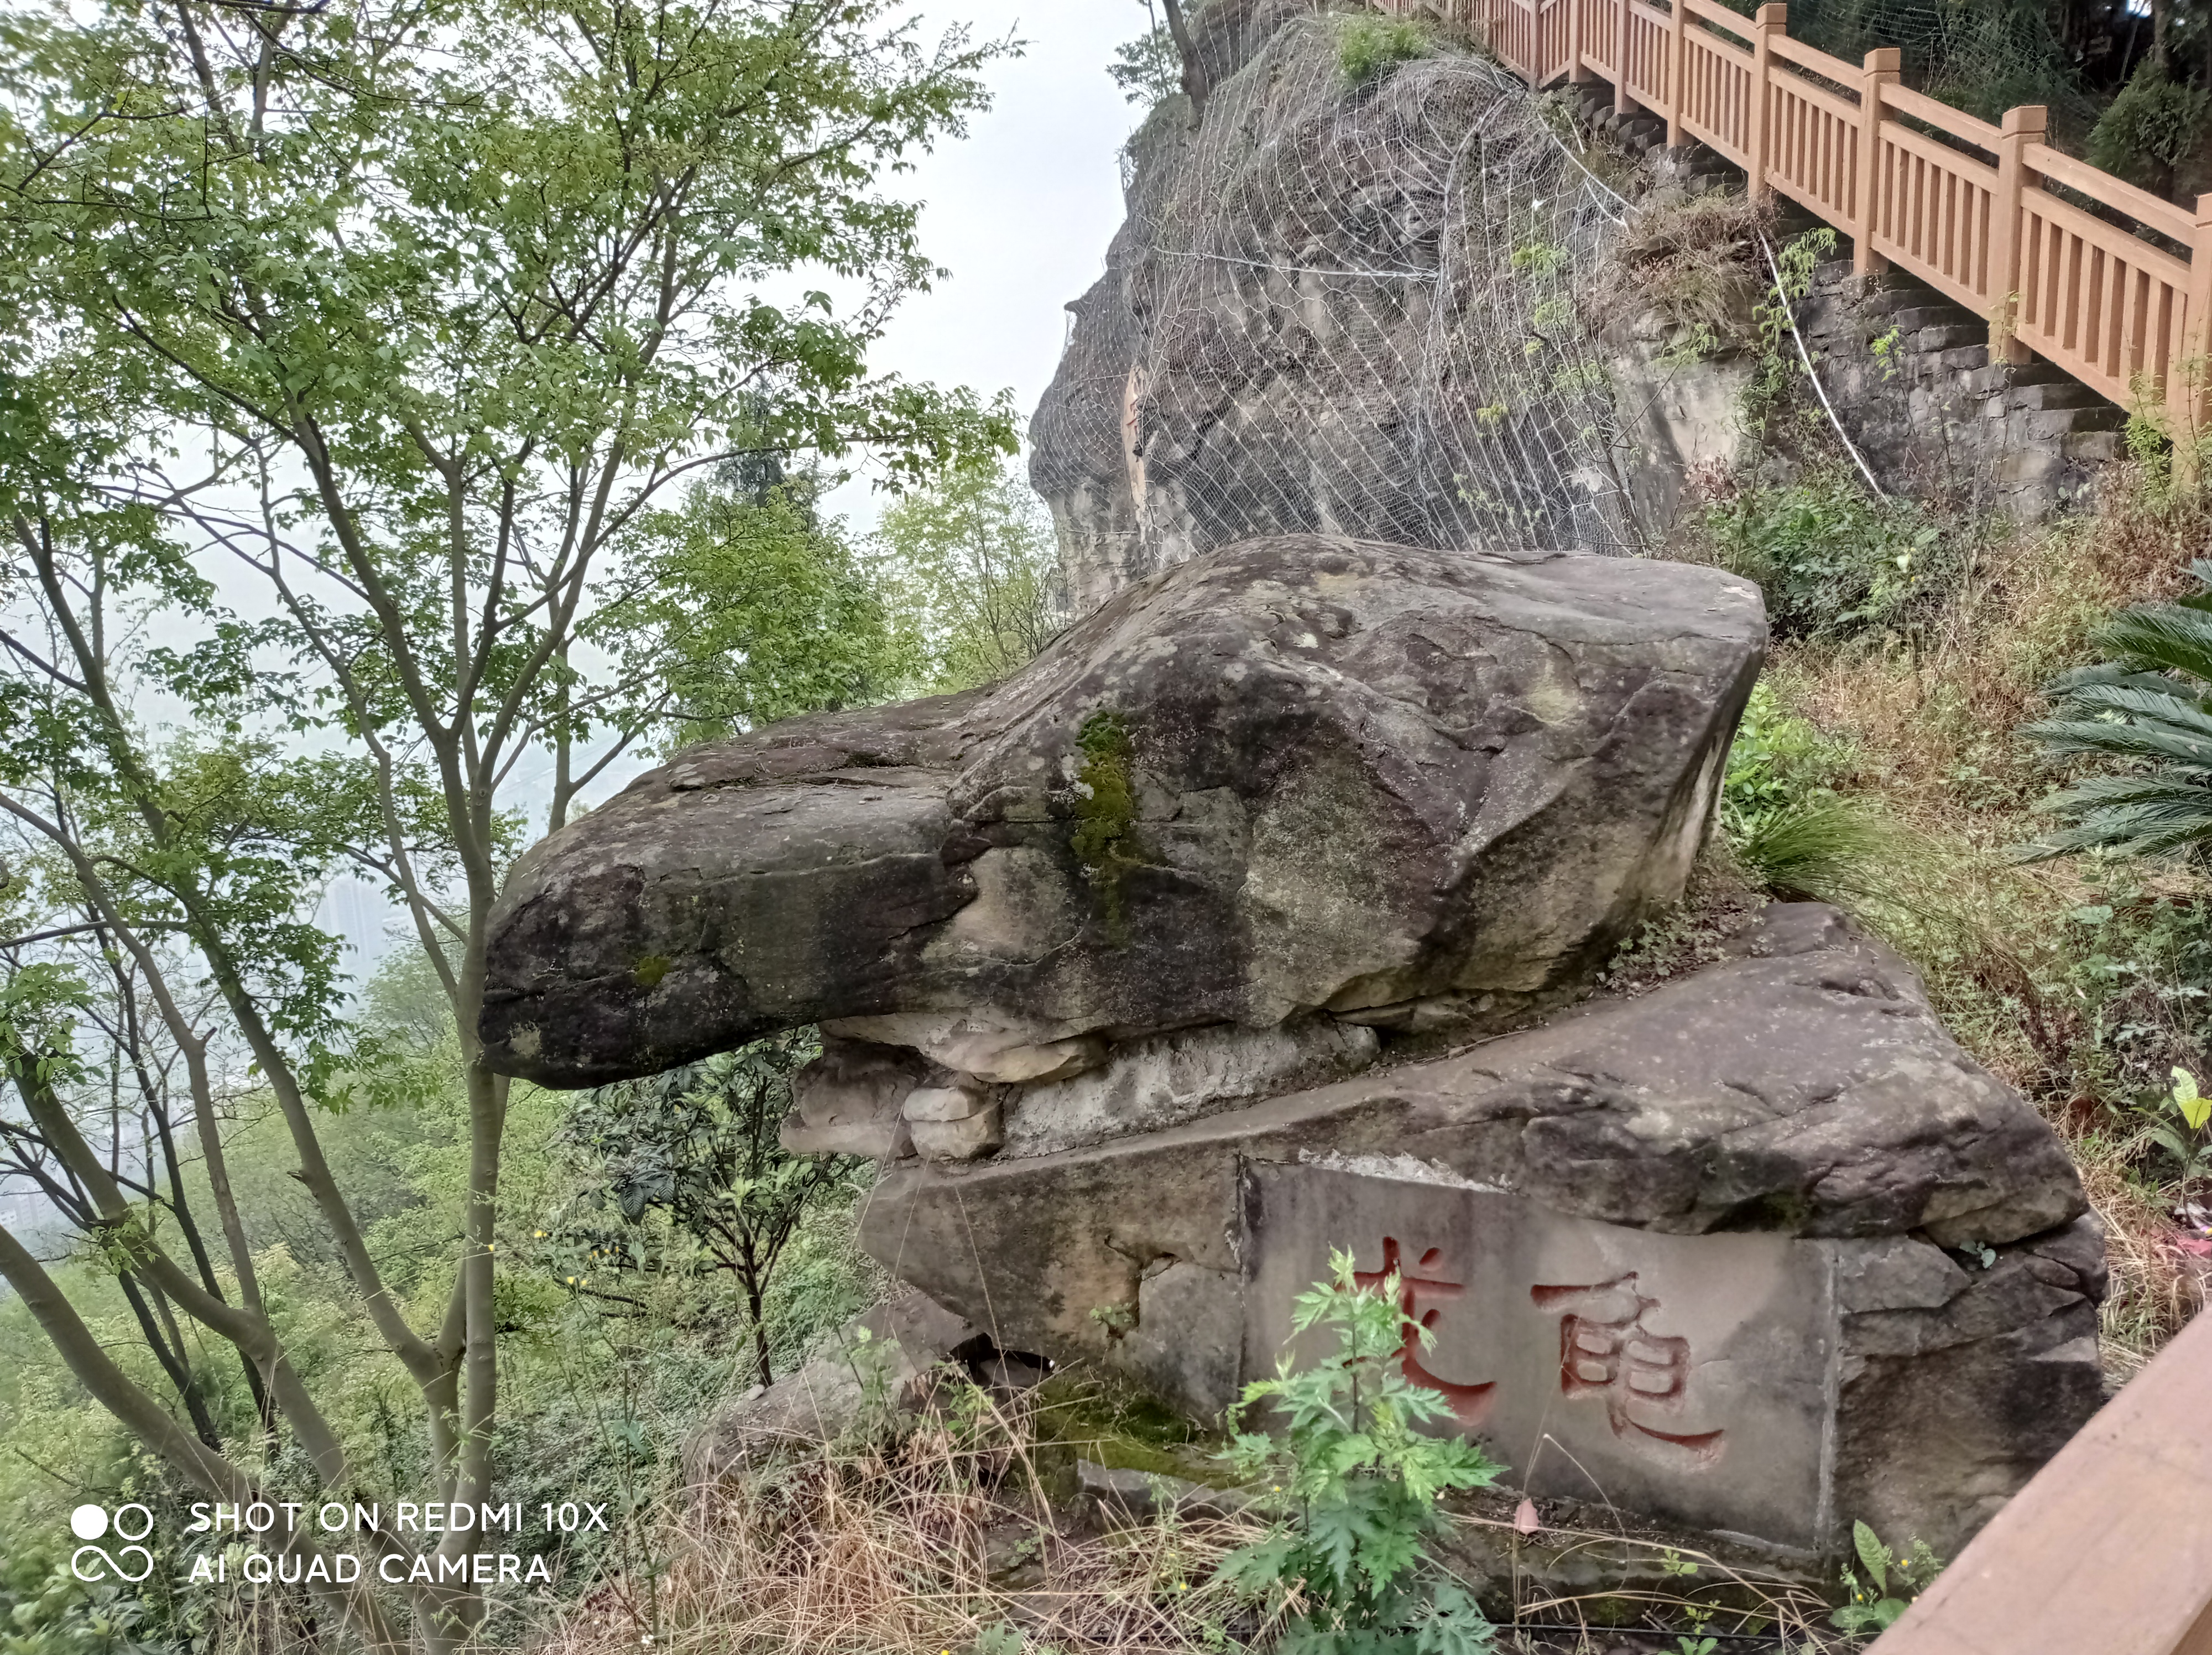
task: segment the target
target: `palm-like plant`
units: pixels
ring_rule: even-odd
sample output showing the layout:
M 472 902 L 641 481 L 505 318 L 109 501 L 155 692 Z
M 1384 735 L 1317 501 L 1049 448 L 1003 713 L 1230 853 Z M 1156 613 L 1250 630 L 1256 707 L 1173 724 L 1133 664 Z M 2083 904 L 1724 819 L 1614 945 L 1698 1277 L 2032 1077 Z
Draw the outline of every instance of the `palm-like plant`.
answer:
M 2029 850 L 2033 858 L 2094 848 L 2125 855 L 2203 856 L 2212 843 L 2212 561 L 2197 560 L 2191 571 L 2205 590 L 2178 600 L 2137 606 L 2113 618 L 2096 637 L 2109 660 L 2063 675 L 2049 686 L 2055 716 L 2025 726 L 2022 732 L 2057 758 L 2091 754 L 2119 762 L 2120 769 L 2082 778 L 2039 805 L 2066 824 Z

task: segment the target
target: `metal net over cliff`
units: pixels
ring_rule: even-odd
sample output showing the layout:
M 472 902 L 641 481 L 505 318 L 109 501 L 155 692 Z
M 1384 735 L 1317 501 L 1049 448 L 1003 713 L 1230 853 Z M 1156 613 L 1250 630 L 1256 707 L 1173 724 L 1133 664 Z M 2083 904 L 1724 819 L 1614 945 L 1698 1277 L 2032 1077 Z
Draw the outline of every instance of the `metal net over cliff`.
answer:
M 1625 209 L 1583 164 L 1565 115 L 1490 61 L 1439 40 L 1423 55 L 1363 65 L 1358 31 L 1376 27 L 1301 0 L 1218 0 L 1196 20 L 1212 88 L 1200 124 L 1184 97 L 1166 100 L 1129 143 L 1127 214 L 1100 283 L 1079 301 L 1060 372 L 1032 425 L 1032 478 L 1054 507 L 1079 611 L 1132 581 L 1207 549 L 1261 533 L 1334 531 L 1418 546 L 1621 549 L 1627 539 L 1626 449 L 1603 363 L 1577 315 L 1575 290 Z

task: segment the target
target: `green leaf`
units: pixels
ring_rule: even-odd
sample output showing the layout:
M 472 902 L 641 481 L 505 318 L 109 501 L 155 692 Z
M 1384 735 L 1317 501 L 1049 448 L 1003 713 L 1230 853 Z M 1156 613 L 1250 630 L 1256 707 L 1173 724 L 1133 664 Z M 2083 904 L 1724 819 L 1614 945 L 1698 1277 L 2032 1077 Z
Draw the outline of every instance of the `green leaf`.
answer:
M 2212 1117 L 2212 1098 L 2199 1094 L 2195 1076 L 2185 1068 L 2177 1066 L 2172 1069 L 2171 1098 L 2191 1131 L 2202 1131 Z
M 1886 1585 L 1888 1569 L 1893 1561 L 1890 1549 L 1881 1543 L 1872 1529 L 1863 1521 L 1855 1521 L 1853 1527 L 1854 1548 L 1858 1557 L 1867 1571 L 1873 1589 L 1879 1593 Z

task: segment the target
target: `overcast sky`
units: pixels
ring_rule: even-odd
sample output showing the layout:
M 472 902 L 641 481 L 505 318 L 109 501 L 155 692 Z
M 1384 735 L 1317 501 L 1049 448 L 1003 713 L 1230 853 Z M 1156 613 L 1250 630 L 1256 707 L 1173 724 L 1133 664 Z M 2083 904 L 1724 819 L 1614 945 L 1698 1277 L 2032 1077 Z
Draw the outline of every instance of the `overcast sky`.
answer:
M 1000 63 L 990 73 L 995 106 L 971 125 L 970 136 L 921 160 L 916 174 L 896 182 L 899 192 L 926 202 L 921 233 L 927 254 L 953 274 L 930 293 L 910 299 L 872 358 L 874 366 L 918 380 L 969 385 L 987 394 L 1011 386 L 1024 419 L 1033 411 L 1054 369 L 1068 324 L 1063 307 L 1095 282 L 1121 211 L 1118 152 L 1139 115 L 1104 72 L 1115 47 L 1148 26 L 1142 0 L 916 0 L 916 10 L 933 25 L 966 21 L 980 40 L 1015 34 L 1029 43 L 1021 58 Z M 841 491 L 831 506 L 864 526 L 876 513 L 864 483 Z
M 1065 305 L 1095 282 L 1121 214 L 1118 151 L 1139 116 L 1105 73 L 1115 47 L 1148 26 L 1142 0 L 918 0 L 914 8 L 931 27 L 965 21 L 979 40 L 1015 35 L 1027 42 L 1021 56 L 1001 61 L 988 72 L 994 106 L 971 124 L 969 137 L 920 158 L 915 173 L 889 182 L 899 195 L 926 203 L 921 228 L 927 254 L 952 273 L 931 292 L 911 298 L 872 356 L 872 367 L 919 381 L 971 386 L 987 397 L 1008 387 L 1026 419 L 1053 375 L 1066 331 Z M 354 946 L 357 972 L 384 952 L 393 912 L 370 886 L 342 879 L 327 893 L 318 920 Z M 873 525 L 878 502 L 864 479 L 840 490 L 826 503 L 862 529 Z M 651 761 L 643 758 L 592 789 L 595 803 Z

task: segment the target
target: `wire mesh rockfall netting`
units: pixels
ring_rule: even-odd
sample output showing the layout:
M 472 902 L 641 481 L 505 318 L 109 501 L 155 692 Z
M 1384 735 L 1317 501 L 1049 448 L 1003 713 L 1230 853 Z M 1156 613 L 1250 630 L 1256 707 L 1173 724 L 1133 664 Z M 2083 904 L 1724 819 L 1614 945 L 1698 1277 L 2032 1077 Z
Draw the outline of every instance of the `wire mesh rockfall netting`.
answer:
M 1210 88 L 1201 124 L 1182 96 L 1166 100 L 1131 142 L 1127 217 L 1099 283 L 1080 302 L 1060 373 L 1032 423 L 1032 479 L 1054 506 L 1079 611 L 1158 568 L 1235 539 L 1274 532 L 1328 531 L 1423 546 L 1621 549 L 1630 541 L 1624 441 L 1602 360 L 1577 319 L 1575 297 L 1625 207 L 1578 160 L 1559 111 L 1481 56 L 1433 39 L 1425 54 L 1392 59 L 1354 79 L 1374 18 L 1325 11 L 1311 0 L 1218 0 L 1196 19 Z
M 1792 37 L 1854 64 L 1877 46 L 1900 48 L 1905 82 L 1990 120 L 2017 104 L 2044 104 L 2061 124 L 2085 131 L 2099 106 L 2084 90 L 2074 58 L 2076 52 L 2054 25 L 2054 9 L 2036 0 L 1791 0 L 1788 25 Z M 1754 9 L 1747 0 L 1727 0 L 1746 14 Z M 2087 15 L 2101 9 L 2077 6 L 2071 9 Z

